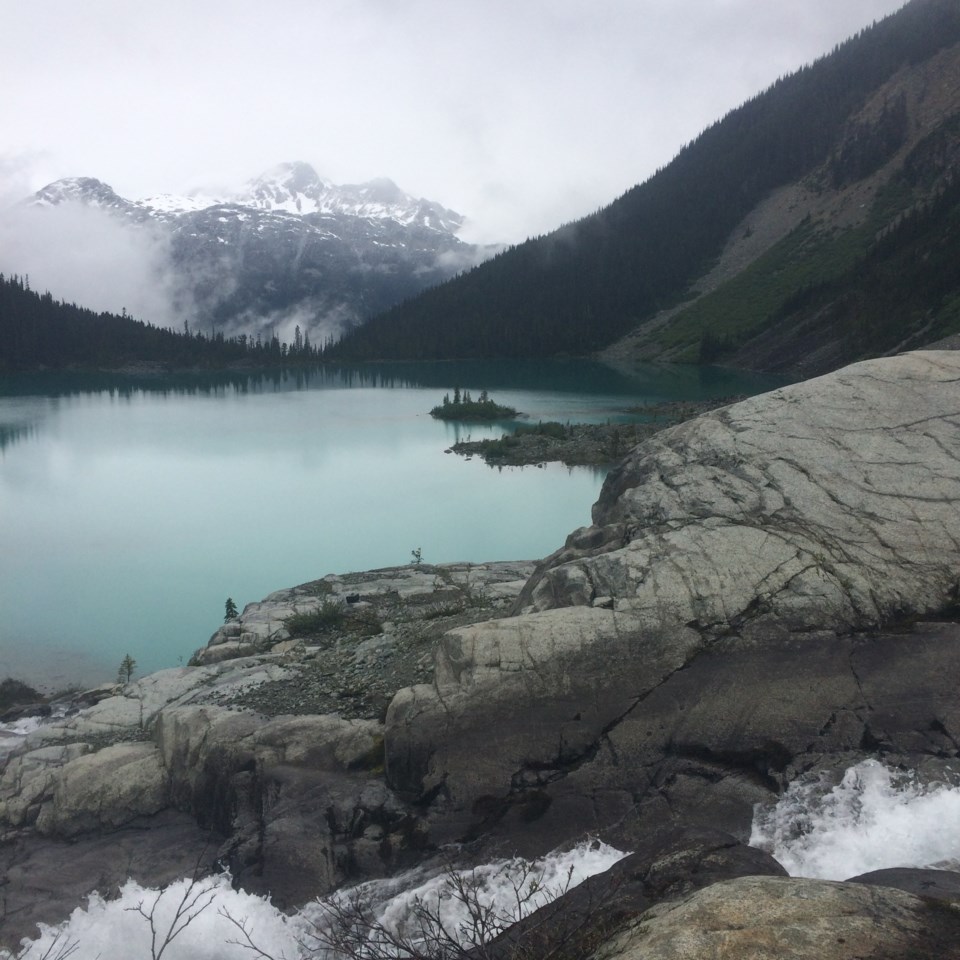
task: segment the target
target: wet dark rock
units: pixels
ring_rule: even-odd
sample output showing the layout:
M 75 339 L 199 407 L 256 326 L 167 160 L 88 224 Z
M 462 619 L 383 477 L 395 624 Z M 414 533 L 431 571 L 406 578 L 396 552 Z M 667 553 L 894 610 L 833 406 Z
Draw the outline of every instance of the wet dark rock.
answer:
M 82 842 L 42 837 L 31 831 L 8 832 L 0 837 L 0 945 L 16 948 L 23 937 L 37 935 L 36 923 L 59 923 L 96 890 L 106 897 L 114 896 L 128 877 L 148 886 L 164 885 L 198 871 L 202 875 L 211 870 L 222 838 L 199 827 L 190 815 L 168 810 L 153 817 L 138 818 L 119 829 L 85 838 Z
M 846 883 L 858 883 L 893 888 L 923 897 L 935 899 L 951 904 L 960 904 L 960 872 L 936 869 L 902 868 L 887 868 L 866 873 L 850 878 Z

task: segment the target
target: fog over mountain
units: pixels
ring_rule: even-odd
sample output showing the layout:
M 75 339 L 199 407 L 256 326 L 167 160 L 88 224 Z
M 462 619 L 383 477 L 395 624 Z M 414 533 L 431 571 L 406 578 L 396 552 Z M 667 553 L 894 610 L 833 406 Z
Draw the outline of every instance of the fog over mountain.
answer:
M 184 192 L 209 184 L 238 185 L 282 158 L 303 159 L 337 183 L 363 182 L 386 173 L 413 195 L 439 198 L 469 218 L 461 237 L 472 242 L 519 242 L 589 213 L 644 179 L 716 118 L 863 27 L 902 6 L 902 0 L 808 0 L 793 4 L 756 0 L 595 0 L 524 0 L 467 4 L 433 0 L 329 0 L 276 0 L 267 11 L 252 0 L 171 1 L 141 6 L 114 0 L 49 0 L 42 4 L 6 4 L 0 40 L 0 130 L 0 198 L 18 199 L 61 177 L 86 174 L 104 180 L 125 198 Z
M 462 243 L 456 235 L 464 220 L 460 214 L 433 201 L 409 195 L 389 179 L 337 186 L 303 162 L 288 162 L 252 179 L 240 191 L 179 196 L 164 194 L 130 201 L 93 176 L 66 178 L 50 183 L 0 217 L 0 263 L 16 263 L 37 288 L 49 288 L 57 296 L 95 309 L 129 313 L 159 325 L 179 327 L 186 323 L 195 329 L 292 340 L 296 325 L 316 343 L 336 336 L 375 313 L 480 261 L 494 250 Z

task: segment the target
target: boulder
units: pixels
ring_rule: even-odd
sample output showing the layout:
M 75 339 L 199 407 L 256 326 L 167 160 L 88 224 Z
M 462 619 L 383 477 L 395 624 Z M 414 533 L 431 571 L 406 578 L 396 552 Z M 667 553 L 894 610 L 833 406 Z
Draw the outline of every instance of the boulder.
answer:
M 869 872 L 849 879 L 847 883 L 859 883 L 893 888 L 927 898 L 938 899 L 950 904 L 960 905 L 960 872 L 950 870 L 909 868 L 887 868 Z
M 16 827 L 32 824 L 36 821 L 42 805 L 51 799 L 58 779 L 59 770 L 73 760 L 89 752 L 90 746 L 85 743 L 73 743 L 68 745 L 44 747 L 14 756 L 7 763 L 0 778 L 0 820 Z
M 140 817 L 157 813 L 167 806 L 165 781 L 158 751 L 152 743 L 117 743 L 96 752 L 76 757 L 57 770 L 50 799 L 41 806 L 35 821 L 36 830 L 41 834 L 66 838 L 89 832 L 118 827 Z
M 714 884 L 687 897 L 654 906 L 600 946 L 590 957 L 605 960 L 810 960 L 848 960 L 855 957 L 869 957 L 873 960 L 950 960 L 960 957 L 960 913 L 934 901 L 897 890 L 849 883 L 767 877 L 743 877 Z
M 253 713 L 209 705 L 181 706 L 162 712 L 157 723 L 157 744 L 164 765 L 168 795 L 177 808 L 191 813 L 200 825 L 227 837 L 217 856 L 247 890 L 270 894 L 277 905 L 295 906 L 342 883 L 362 862 L 365 876 L 383 876 L 404 847 L 409 811 L 382 784 L 382 725 L 372 720 L 347 720 L 335 715 L 312 715 L 266 719 Z M 377 842 L 371 842 L 371 828 L 376 827 Z

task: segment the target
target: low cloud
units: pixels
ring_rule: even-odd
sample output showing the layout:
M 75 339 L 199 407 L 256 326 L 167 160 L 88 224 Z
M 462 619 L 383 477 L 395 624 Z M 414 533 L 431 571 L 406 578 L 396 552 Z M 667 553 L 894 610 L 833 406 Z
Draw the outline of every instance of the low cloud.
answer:
M 48 291 L 56 298 L 95 310 L 119 313 L 125 308 L 130 315 L 159 326 L 180 328 L 193 303 L 170 266 L 170 236 L 154 224 L 129 225 L 107 211 L 78 204 L 65 204 L 54 207 L 38 207 L 21 204 L 0 211 L 0 272 L 29 276 L 31 288 L 43 292 Z
M 311 345 L 321 347 L 328 341 L 337 341 L 345 332 L 359 324 L 359 319 L 354 310 L 343 304 L 329 304 L 322 298 L 307 298 L 288 308 L 267 313 L 248 311 L 230 319 L 222 328 L 225 336 L 230 337 L 245 333 L 255 339 L 258 334 L 265 342 L 275 336 L 282 342 L 294 344 L 296 327 L 300 326 L 301 334 L 308 335 Z
M 506 249 L 505 244 L 479 244 L 474 246 L 466 245 L 441 252 L 437 257 L 434 268 L 451 275 L 468 271 Z

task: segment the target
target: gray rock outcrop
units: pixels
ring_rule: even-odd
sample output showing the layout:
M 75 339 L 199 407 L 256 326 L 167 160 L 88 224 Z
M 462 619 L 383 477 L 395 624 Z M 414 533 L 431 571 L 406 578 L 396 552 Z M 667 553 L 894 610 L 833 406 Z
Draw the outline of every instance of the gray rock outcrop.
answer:
M 386 720 L 387 778 L 402 794 L 429 806 L 438 838 L 463 839 L 501 829 L 536 848 L 568 835 L 571 828 L 615 829 L 630 841 L 663 818 L 694 819 L 746 836 L 754 803 L 772 799 L 792 777 L 813 766 L 841 766 L 875 753 L 921 766 L 956 757 L 960 730 L 959 702 L 949 680 L 960 666 L 955 625 L 908 625 L 908 620 L 950 612 L 957 603 L 960 562 L 960 354 L 929 351 L 858 364 L 831 375 L 748 400 L 665 431 L 639 447 L 608 479 L 594 511 L 594 526 L 577 531 L 530 579 L 511 618 L 453 630 L 440 641 L 434 683 L 398 692 Z
M 428 840 L 416 816 L 384 781 L 382 711 L 395 690 L 410 679 L 428 674 L 435 640 L 450 626 L 507 613 L 535 564 L 512 561 L 486 564 L 419 565 L 340 575 L 274 593 L 213 636 L 210 648 L 218 653 L 202 665 L 161 671 L 128 684 L 82 696 L 67 712 L 27 734 L 0 767 L 0 943 L 12 947 L 39 922 L 61 920 L 86 893 L 113 890 L 130 875 L 145 883 L 161 884 L 217 862 L 248 890 L 268 894 L 278 906 L 294 907 L 350 878 L 380 876 L 416 862 Z M 365 629 L 356 634 L 349 614 L 341 626 L 316 636 L 289 638 L 283 622 L 292 614 L 314 612 L 324 601 L 340 603 Z M 243 633 L 251 655 L 237 656 L 230 639 Z
M 755 619 L 774 621 L 792 629 L 872 627 L 904 614 L 921 615 L 937 612 L 958 597 L 960 547 L 955 513 L 960 497 L 960 353 L 921 352 L 855 364 L 835 373 L 743 401 L 663 432 L 637 448 L 608 478 L 593 512 L 593 526 L 573 533 L 562 550 L 549 559 L 525 587 L 521 610 L 610 603 L 656 630 L 668 622 L 690 623 L 700 632 L 716 636 Z

